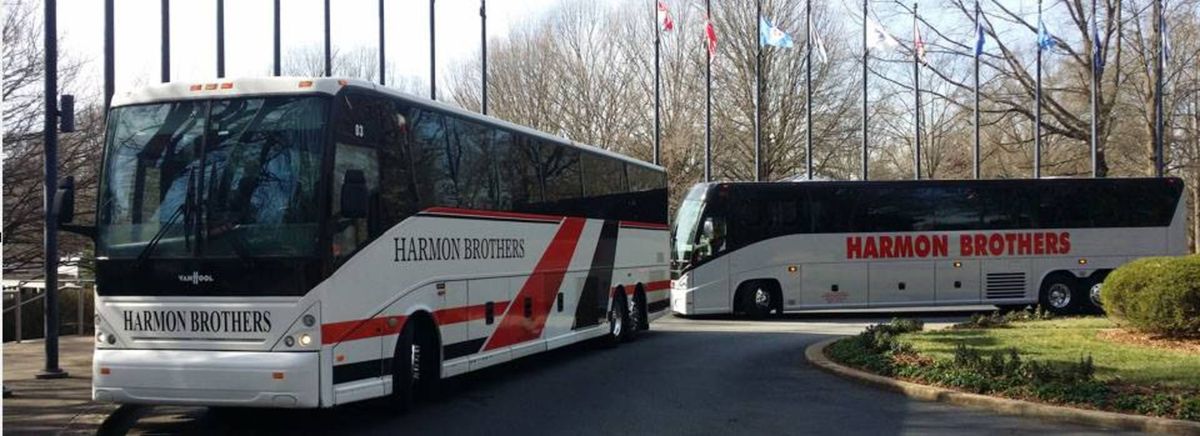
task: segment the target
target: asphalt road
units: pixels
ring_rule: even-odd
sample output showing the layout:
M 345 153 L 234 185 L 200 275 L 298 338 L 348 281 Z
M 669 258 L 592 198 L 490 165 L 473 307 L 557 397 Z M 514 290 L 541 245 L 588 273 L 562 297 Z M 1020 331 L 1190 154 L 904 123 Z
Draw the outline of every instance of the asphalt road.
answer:
M 112 427 L 135 434 L 412 434 L 431 435 L 652 434 L 656 435 L 737 434 L 921 434 L 1096 433 L 1104 429 L 1063 425 L 914 400 L 836 377 L 808 365 L 802 354 L 807 345 L 832 336 L 856 333 L 868 324 L 889 319 L 893 314 L 805 314 L 759 322 L 725 318 L 685 319 L 670 317 L 659 320 L 635 342 L 604 350 L 594 344 L 580 344 L 455 379 L 449 383 L 442 398 L 400 415 L 377 401 L 327 410 L 301 411 L 181 408 L 125 409 L 109 420 Z M 933 322 L 954 322 L 966 316 L 963 312 L 916 315 Z

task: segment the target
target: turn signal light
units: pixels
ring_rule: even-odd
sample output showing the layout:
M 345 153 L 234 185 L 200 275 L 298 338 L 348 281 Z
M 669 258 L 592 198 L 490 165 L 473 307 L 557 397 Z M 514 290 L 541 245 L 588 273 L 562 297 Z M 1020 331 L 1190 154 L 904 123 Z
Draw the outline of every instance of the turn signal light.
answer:
M 313 86 L 313 81 L 309 80 L 304 80 L 306 81 L 300 81 L 299 83 L 299 87 L 302 88 L 309 88 Z
M 1086 265 L 1088 262 L 1086 258 L 1080 258 L 1077 262 L 1081 265 Z
M 283 372 L 273 372 L 272 374 L 272 378 L 276 380 L 282 380 L 286 377 L 285 376 Z
M 105 367 L 101 367 L 99 370 L 100 374 L 103 375 L 108 375 L 111 373 L 110 368 Z

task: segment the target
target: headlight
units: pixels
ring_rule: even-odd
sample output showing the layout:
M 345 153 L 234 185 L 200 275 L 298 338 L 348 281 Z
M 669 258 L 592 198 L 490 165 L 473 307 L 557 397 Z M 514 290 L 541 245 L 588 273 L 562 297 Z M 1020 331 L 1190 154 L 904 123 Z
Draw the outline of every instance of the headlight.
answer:
M 307 346 L 311 344 L 312 340 L 310 335 L 306 334 L 302 334 L 299 339 L 301 346 Z

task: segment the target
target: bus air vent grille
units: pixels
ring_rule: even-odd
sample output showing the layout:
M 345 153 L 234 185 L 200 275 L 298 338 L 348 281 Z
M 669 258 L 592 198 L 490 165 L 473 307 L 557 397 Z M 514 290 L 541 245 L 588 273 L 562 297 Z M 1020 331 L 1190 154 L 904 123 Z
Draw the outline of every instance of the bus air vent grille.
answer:
M 986 277 L 986 299 L 1003 299 L 1020 298 L 1025 296 L 1026 280 L 1025 273 L 1021 272 L 1015 272 L 1011 273 L 988 273 Z

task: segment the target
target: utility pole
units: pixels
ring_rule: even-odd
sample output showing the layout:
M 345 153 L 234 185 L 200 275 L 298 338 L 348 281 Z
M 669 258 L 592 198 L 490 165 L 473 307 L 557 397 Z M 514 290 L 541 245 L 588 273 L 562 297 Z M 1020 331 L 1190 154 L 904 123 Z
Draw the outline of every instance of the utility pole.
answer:
M 58 222 L 54 199 L 57 191 L 57 143 L 58 139 L 57 70 L 57 59 L 56 0 L 44 0 L 44 97 L 43 137 L 44 145 L 44 250 L 45 314 L 45 367 L 35 376 L 40 379 L 54 379 L 67 377 L 68 373 L 59 367 L 59 318 L 57 268 L 58 264 L 57 241 Z M 111 13 L 106 16 L 106 24 L 111 22 Z M 105 5 L 111 7 L 111 0 Z

